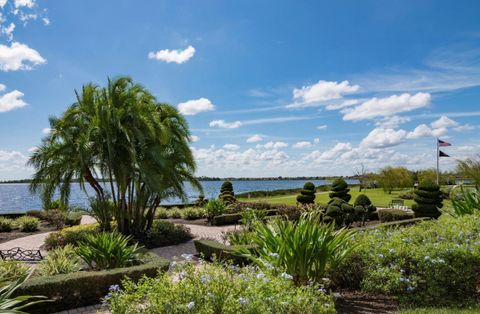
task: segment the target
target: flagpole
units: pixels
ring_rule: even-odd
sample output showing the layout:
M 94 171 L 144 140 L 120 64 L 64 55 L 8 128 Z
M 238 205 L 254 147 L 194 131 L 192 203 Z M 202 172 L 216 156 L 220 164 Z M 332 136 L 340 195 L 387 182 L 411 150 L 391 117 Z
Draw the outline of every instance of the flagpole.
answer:
M 436 139 L 437 145 L 437 155 L 436 153 L 437 159 L 437 185 L 439 185 L 439 140 L 438 138 Z

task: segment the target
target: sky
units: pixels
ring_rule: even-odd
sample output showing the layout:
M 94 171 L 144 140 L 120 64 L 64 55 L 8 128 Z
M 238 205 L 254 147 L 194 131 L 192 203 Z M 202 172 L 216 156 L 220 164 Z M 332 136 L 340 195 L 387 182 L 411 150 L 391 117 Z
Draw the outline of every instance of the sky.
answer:
M 75 101 L 75 91 L 90 82 L 105 86 L 108 77 L 127 75 L 150 90 L 160 101 L 177 107 L 186 117 L 191 129 L 191 147 L 196 159 L 198 176 L 238 177 L 351 175 L 362 166 L 372 172 L 386 166 L 404 166 L 410 169 L 433 168 L 436 164 L 436 137 L 451 142 L 453 146 L 442 149 L 452 158 L 441 158 L 441 170 L 453 169 L 456 159 L 480 155 L 480 1 L 407 0 L 347 1 L 182 1 L 71 0 L 67 1 L 15 0 L 0 0 L 0 180 L 28 178 L 34 171 L 25 164 L 30 154 L 49 131 L 48 116 L 59 115 Z

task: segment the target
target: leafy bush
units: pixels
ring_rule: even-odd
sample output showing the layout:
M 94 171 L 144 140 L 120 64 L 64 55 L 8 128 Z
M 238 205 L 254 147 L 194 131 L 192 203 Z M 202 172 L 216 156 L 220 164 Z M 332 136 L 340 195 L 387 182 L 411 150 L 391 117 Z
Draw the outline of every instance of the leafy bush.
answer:
M 229 181 L 225 181 L 222 185 L 220 191 L 219 199 L 224 203 L 228 205 L 236 202 L 236 200 L 233 189 L 233 184 Z
M 47 250 L 56 249 L 54 248 L 62 247 L 68 244 L 75 246 L 82 241 L 89 235 L 98 233 L 99 229 L 98 224 L 89 224 L 87 225 L 81 225 L 65 228 L 58 232 L 53 232 L 48 235 L 45 240 L 45 245 Z
M 417 204 L 413 204 L 412 209 L 414 212 L 415 217 L 427 217 L 438 218 L 442 213 L 438 210 L 443 207 L 442 200 L 442 193 L 438 185 L 430 181 L 425 181 L 420 183 L 415 193 L 414 199 Z
M 226 207 L 225 213 L 231 214 L 232 213 L 238 213 L 242 212 L 247 209 L 249 209 L 268 210 L 272 208 L 272 205 L 268 203 L 264 202 L 238 202 L 237 200 L 237 202 L 230 204 Z
M 166 208 L 162 207 L 158 207 L 156 211 L 156 218 L 159 219 L 165 219 L 169 218 L 169 212 Z
M 169 210 L 169 217 L 172 218 L 176 219 L 181 218 L 181 212 L 179 208 L 175 207 Z
M 67 217 L 67 213 L 64 211 L 57 209 L 50 209 L 43 212 L 43 219 L 45 220 L 54 226 L 57 230 L 61 229 L 65 226 Z
M 38 218 L 26 216 L 21 216 L 23 217 L 20 217 L 15 220 L 15 224 L 19 227 L 20 231 L 25 232 L 33 232 L 38 230 L 40 221 Z
M 197 251 L 204 259 L 209 260 L 213 260 L 215 259 L 223 261 L 228 261 L 238 265 L 245 265 L 251 263 L 251 259 L 247 258 L 236 253 L 241 248 L 254 248 L 250 245 L 225 245 L 213 240 L 209 240 L 203 239 L 201 240 L 194 240 L 194 244 Z
M 306 184 L 305 182 L 303 189 L 301 190 L 301 194 L 296 197 L 297 202 L 298 202 L 303 205 L 309 204 L 313 204 L 315 199 L 315 194 L 316 190 L 315 185 L 311 182 L 307 182 Z
M 255 232 L 252 239 L 255 246 L 254 250 L 242 249 L 238 250 L 252 260 L 261 268 L 273 267 L 278 270 L 284 271 L 293 276 L 293 281 L 297 284 L 305 284 L 310 280 L 318 282 L 324 277 L 327 270 L 334 270 L 339 263 L 347 256 L 353 247 L 352 238 L 352 232 L 347 230 L 336 230 L 333 224 L 327 225 L 321 223 L 319 215 L 315 214 L 308 214 L 302 216 L 298 222 L 294 222 L 277 219 L 268 224 L 259 223 L 254 227 Z
M 341 226 L 348 226 L 356 220 L 354 207 L 347 203 L 344 199 L 338 198 L 334 198 L 329 202 L 323 219 L 325 223 L 329 223 L 334 222 L 336 226 L 340 227 Z
M 131 237 L 127 237 L 119 233 L 115 232 L 109 233 L 105 232 L 93 235 L 89 235 L 78 245 L 77 252 L 78 256 L 88 265 L 90 269 L 97 270 L 101 270 L 125 267 L 134 265 L 140 263 L 139 249 L 137 244 L 130 245 Z
M 68 226 L 75 226 L 80 224 L 82 216 L 83 216 L 83 212 L 76 211 L 68 212 L 65 223 Z
M 302 212 L 300 208 L 296 206 L 282 205 L 276 205 L 275 207 L 279 215 L 286 217 L 287 217 L 288 220 L 297 220 L 301 217 Z
M 166 221 L 155 220 L 152 225 L 151 229 L 147 231 L 147 232 L 142 242 L 147 248 L 152 248 L 173 245 L 185 242 L 193 238 L 192 234 L 190 233 L 190 229 L 182 225 L 176 225 L 170 222 Z
M 378 229 L 361 232 L 355 235 L 355 242 L 360 245 L 354 250 L 351 256 L 344 261 L 337 272 L 331 274 L 337 285 L 351 288 L 361 287 L 363 291 L 397 296 L 401 303 L 419 306 L 468 305 L 475 302 L 478 296 L 477 287 L 480 277 L 478 270 L 480 266 L 480 217 L 476 213 L 473 217 L 467 216 L 455 218 L 445 215 L 438 220 L 432 220 L 421 222 L 413 226 L 395 229 Z
M 0 232 L 11 232 L 13 228 L 14 224 L 12 219 L 4 217 L 0 217 Z
M 73 273 L 50 276 L 33 277 L 16 291 L 18 295 L 25 294 L 29 294 L 33 295 L 40 294 L 44 295 L 52 301 L 47 303 L 38 304 L 28 309 L 28 312 L 32 314 L 46 314 L 100 303 L 102 298 L 108 293 L 109 287 L 116 286 L 126 277 L 131 278 L 134 282 L 145 276 L 152 277 L 157 276 L 159 271 L 167 271 L 169 263 L 165 260 L 152 253 L 147 253 L 144 258 L 145 264 L 130 267 L 99 271 L 82 271 Z
M 15 281 L 29 273 L 29 267 L 23 263 L 18 261 L 8 261 L 0 260 L 0 286 L 6 283 L 10 282 Z
M 205 207 L 206 212 L 208 220 L 212 221 L 215 216 L 221 215 L 225 212 L 226 206 L 224 202 L 222 200 L 218 199 L 214 199 L 209 201 Z
M 72 273 L 80 270 L 79 259 L 73 246 L 71 245 L 66 245 L 65 247 L 52 250 L 49 253 L 39 264 L 37 271 L 42 276 L 47 276 Z
M 374 220 L 378 219 L 378 215 L 376 212 L 376 207 L 372 205 L 371 200 L 364 194 L 359 194 L 355 200 L 354 205 L 355 217 L 356 215 L 356 220 L 360 220 L 363 224 L 366 220 Z
M 208 201 L 208 200 L 204 198 L 206 197 L 203 195 L 201 193 L 195 201 L 194 204 L 199 207 L 203 207 Z
M 197 207 L 188 207 L 181 210 L 181 218 L 187 220 L 193 220 L 203 218 L 206 216 L 205 210 L 203 208 Z
M 100 230 L 105 231 L 111 231 L 111 224 L 113 216 L 116 210 L 115 204 L 111 200 L 107 199 L 101 199 L 97 197 L 95 198 L 90 198 L 89 203 L 90 201 L 90 207 L 89 214 L 95 218 L 99 224 Z
M 248 209 L 241 213 L 242 218 L 242 222 L 246 229 L 248 230 L 252 229 L 254 225 L 258 222 L 263 222 L 265 218 L 267 215 L 267 211 L 263 210 L 258 210 Z
M 252 242 L 252 237 L 254 236 L 254 232 L 253 230 L 243 229 L 238 229 L 240 230 L 235 230 L 229 231 L 225 233 L 225 238 L 227 242 L 231 245 L 235 246 L 236 245 L 250 245 Z
M 338 198 L 342 199 L 346 202 L 348 203 L 351 199 L 351 195 L 347 193 L 349 193 L 350 189 L 348 187 L 348 185 L 343 178 L 336 178 L 332 183 L 331 187 L 331 191 L 328 196 L 332 199 Z
M 56 199 L 56 200 L 47 201 L 47 204 L 44 204 L 44 210 L 49 210 L 56 209 L 64 211 L 66 211 L 68 210 L 68 206 L 61 201 L 60 199 Z
M 42 300 L 32 301 L 30 300 L 35 299 L 42 299 L 45 297 L 39 296 L 31 296 L 25 295 L 13 297 L 13 295 L 17 289 L 18 289 L 30 278 L 31 272 L 24 274 L 14 281 L 9 283 L 5 286 L 0 286 L 0 313 L 11 314 L 26 313 L 22 311 L 25 307 L 27 307 L 43 302 Z
M 318 286 L 306 287 L 298 287 L 294 286 L 288 274 L 277 276 L 248 267 L 239 269 L 234 267 L 224 267 L 220 265 L 211 265 L 197 269 L 192 264 L 188 264 L 183 267 L 176 267 L 173 275 L 180 280 L 173 280 L 169 274 L 164 274 L 154 279 L 142 279 L 138 284 L 128 281 L 123 281 L 124 290 L 112 291 L 106 299 L 112 313 L 124 314 L 133 312 L 158 313 L 222 313 L 226 314 L 243 313 L 283 313 L 287 314 L 300 313 L 311 314 L 316 313 L 320 314 L 335 313 L 334 304 L 332 298 L 321 291 Z
M 460 192 L 460 194 L 456 197 L 452 199 L 453 213 L 451 214 L 455 217 L 460 217 L 466 215 L 470 215 L 480 211 L 480 192 L 473 190 L 464 189 L 462 185 Z
M 30 210 L 25 213 L 28 216 L 37 218 L 42 220 L 44 219 L 44 215 L 45 211 L 41 210 Z
M 405 191 L 407 192 L 403 192 L 398 195 L 399 198 L 402 199 L 406 200 L 410 200 L 414 199 L 415 193 L 414 195 L 414 191 Z
M 236 213 L 232 214 L 225 214 L 217 216 L 214 216 L 212 220 L 211 221 L 211 225 L 218 226 L 236 224 L 242 219 L 242 215 L 239 213 Z
M 410 219 L 414 217 L 413 213 L 409 211 L 405 211 L 400 209 L 386 208 L 387 209 L 382 209 L 378 210 L 378 214 L 380 222 L 389 222 L 403 220 Z

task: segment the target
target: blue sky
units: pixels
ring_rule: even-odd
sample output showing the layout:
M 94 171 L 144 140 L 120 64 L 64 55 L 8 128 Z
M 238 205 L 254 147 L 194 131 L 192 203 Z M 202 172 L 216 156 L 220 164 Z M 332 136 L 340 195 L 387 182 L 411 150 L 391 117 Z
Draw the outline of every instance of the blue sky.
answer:
M 435 167 L 435 136 L 450 141 L 455 145 L 444 150 L 454 158 L 463 158 L 480 153 L 480 18 L 480 1 L 163 1 L 84 1 L 0 0 L 0 179 L 26 178 L 33 172 L 25 164 L 28 156 L 48 130 L 48 116 L 61 114 L 74 100 L 74 90 L 89 82 L 104 85 L 108 76 L 129 75 L 152 91 L 159 100 L 176 106 L 186 115 L 192 131 L 192 147 L 198 163 L 198 175 L 217 176 L 243 176 L 350 175 L 362 165 L 372 171 L 388 165 L 401 165 L 413 169 Z M 453 168 L 455 159 L 442 159 L 442 169 Z

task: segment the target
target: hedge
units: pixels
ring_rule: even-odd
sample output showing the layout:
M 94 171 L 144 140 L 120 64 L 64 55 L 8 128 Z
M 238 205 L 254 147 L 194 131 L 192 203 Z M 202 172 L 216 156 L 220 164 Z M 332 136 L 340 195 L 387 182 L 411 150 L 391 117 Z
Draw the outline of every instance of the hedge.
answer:
M 214 216 L 212 220 L 212 225 L 218 226 L 225 225 L 235 224 L 239 223 L 242 218 L 242 214 L 240 213 L 234 213 L 232 214 L 225 214 L 217 216 Z M 267 216 L 272 216 L 277 214 L 279 212 L 275 209 L 269 209 L 271 210 L 266 210 Z
M 42 303 L 36 304 L 25 310 L 29 313 L 36 314 L 51 313 L 100 303 L 102 298 L 107 294 L 111 285 L 119 285 L 126 276 L 137 282 L 142 276 L 155 277 L 159 271 L 164 271 L 168 270 L 169 262 L 152 253 L 147 253 L 146 263 L 136 266 L 100 271 L 84 271 L 73 273 L 50 276 L 36 277 L 30 279 L 14 293 L 17 295 L 39 295 L 46 296 L 51 302 Z
M 378 212 L 379 220 L 382 222 L 387 222 L 403 220 L 414 218 L 414 214 L 412 212 L 408 211 L 404 211 L 400 209 L 387 208 L 385 209 L 380 209 L 376 212 Z
M 225 245 L 216 241 L 210 240 L 194 240 L 194 244 L 197 251 L 204 259 L 211 260 L 214 254 L 218 259 L 231 261 L 235 264 L 245 265 L 250 263 L 250 260 L 246 257 L 235 255 L 234 252 L 236 249 L 241 247 L 252 248 L 252 246 L 231 246 Z

